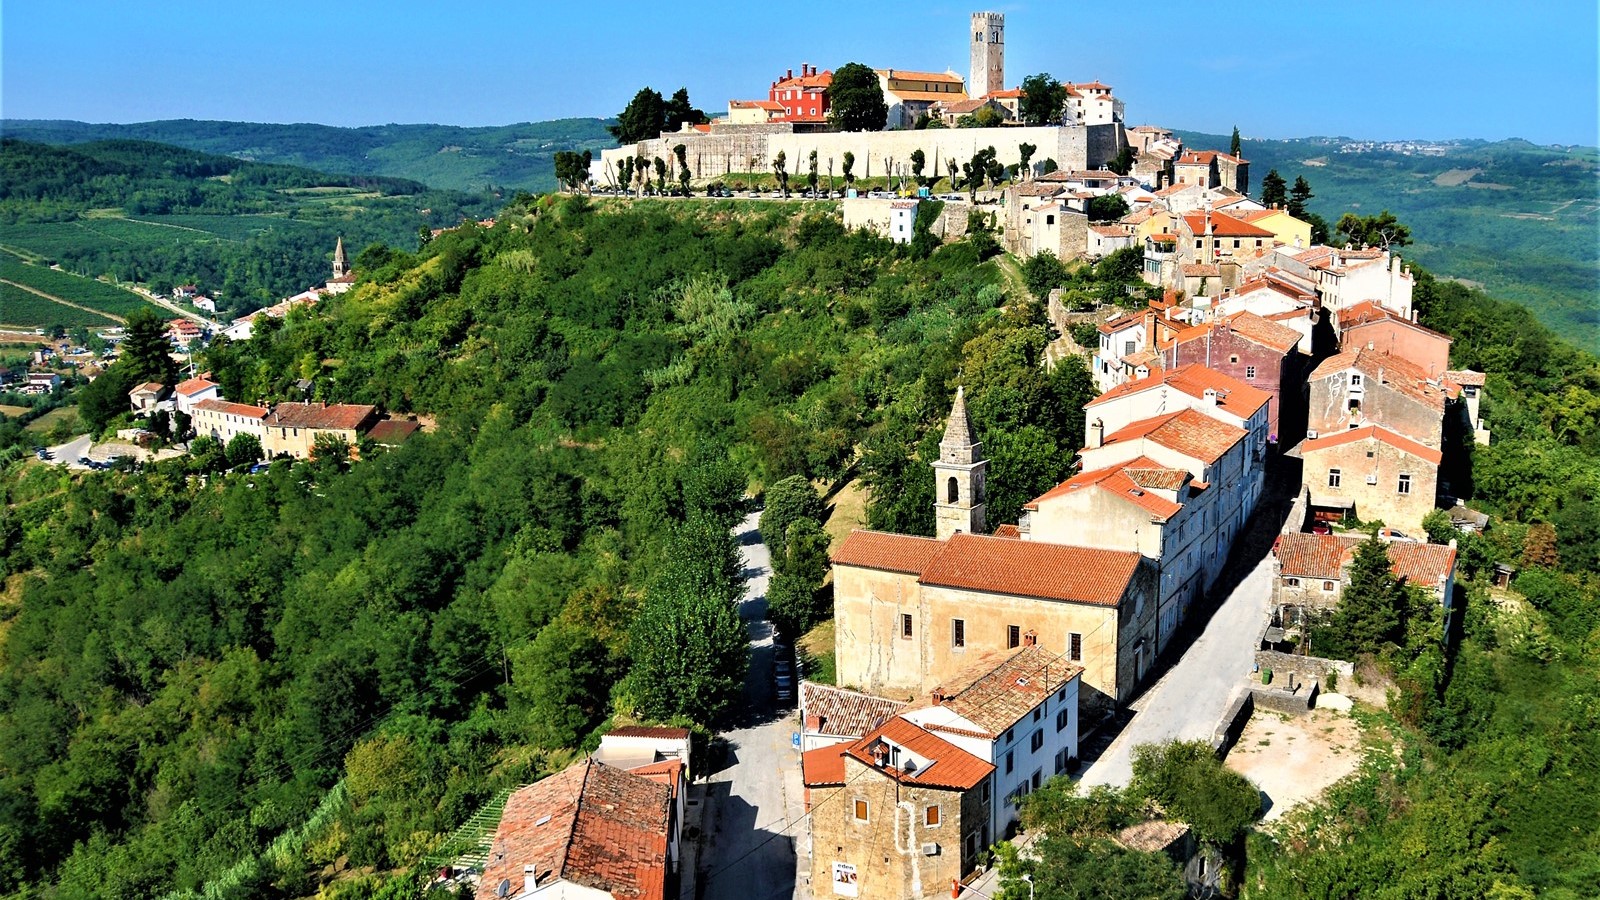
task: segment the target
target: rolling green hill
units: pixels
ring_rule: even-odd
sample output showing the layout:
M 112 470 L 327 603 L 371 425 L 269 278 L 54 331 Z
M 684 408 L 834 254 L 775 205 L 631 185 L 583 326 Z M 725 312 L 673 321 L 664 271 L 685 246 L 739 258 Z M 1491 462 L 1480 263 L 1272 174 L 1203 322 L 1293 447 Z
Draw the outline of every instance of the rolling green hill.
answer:
M 196 283 L 223 308 L 237 315 L 327 280 L 334 241 L 342 236 L 353 255 L 375 241 L 395 247 L 416 247 L 419 232 L 490 215 L 503 204 L 502 197 L 431 188 L 418 181 L 369 174 L 332 175 L 295 166 L 258 163 L 150 142 L 123 140 L 52 146 L 7 138 L 0 142 L 0 255 L 9 260 L 59 265 L 75 275 L 146 284 L 160 292 L 180 283 Z M 82 291 L 98 284 L 30 265 L 27 272 L 69 279 Z M 35 302 L 28 305 L 32 319 L 51 310 Z M 56 321 L 22 322 L 8 315 L 10 324 L 52 324 Z
M 600 119 L 567 119 L 544 122 L 473 128 L 420 124 L 345 128 L 313 124 L 267 124 L 190 120 L 172 120 L 127 124 L 99 124 L 52 120 L 0 120 L 0 132 L 7 137 L 52 144 L 72 144 L 113 139 L 152 141 L 247 160 L 301 166 L 321 171 L 394 176 L 421 181 L 438 188 L 479 191 L 495 188 L 538 191 L 555 189 L 553 155 L 559 150 L 597 150 L 615 145 Z
M 1242 150 L 1249 160 L 1253 191 L 1271 168 L 1290 182 L 1303 175 L 1316 191 L 1309 207 L 1332 223 L 1345 211 L 1368 215 L 1387 209 L 1411 227 L 1416 244 L 1402 251 L 1428 267 L 1528 306 L 1544 323 L 1591 350 L 1600 349 L 1600 151 L 1590 147 L 1546 147 L 1518 140 L 1438 142 L 1423 152 L 1405 152 L 1347 138 L 1310 138 L 1294 140 L 1244 140 Z M 1178 136 L 1195 148 L 1227 148 L 1228 136 L 1179 131 Z

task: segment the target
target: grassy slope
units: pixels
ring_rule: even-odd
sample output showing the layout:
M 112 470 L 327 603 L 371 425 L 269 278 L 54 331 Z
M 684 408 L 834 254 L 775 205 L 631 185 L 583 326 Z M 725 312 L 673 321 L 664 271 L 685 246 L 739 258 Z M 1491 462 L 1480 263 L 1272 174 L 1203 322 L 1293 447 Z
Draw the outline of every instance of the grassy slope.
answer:
M 1525 304 L 1545 323 L 1591 351 L 1600 349 L 1600 305 L 1594 300 L 1600 289 L 1600 195 L 1597 190 L 1600 156 L 1594 148 L 1549 148 L 1518 141 L 1462 142 L 1441 157 L 1410 156 L 1392 152 L 1338 153 L 1342 139 L 1289 140 L 1246 140 L 1242 149 L 1251 162 L 1252 191 L 1269 170 L 1275 169 L 1291 184 L 1303 174 L 1316 192 L 1310 207 L 1332 223 L 1347 210 L 1369 216 L 1387 208 L 1411 227 L 1417 243 L 1405 252 L 1436 272 L 1482 285 L 1492 294 Z M 1227 148 L 1227 136 L 1178 132 L 1188 145 L 1203 148 Z
M 547 190 L 554 188 L 553 154 L 560 149 L 600 149 L 614 145 L 600 119 L 568 119 L 545 122 L 469 128 L 435 125 L 391 125 L 345 128 L 311 124 L 265 124 L 185 120 L 172 120 L 121 125 L 41 120 L 5 120 L 0 126 L 6 136 L 55 144 L 66 144 L 117 138 L 148 140 L 264 162 L 292 164 L 325 171 L 391 175 L 417 179 L 439 188 L 481 190 L 491 185 L 510 189 Z

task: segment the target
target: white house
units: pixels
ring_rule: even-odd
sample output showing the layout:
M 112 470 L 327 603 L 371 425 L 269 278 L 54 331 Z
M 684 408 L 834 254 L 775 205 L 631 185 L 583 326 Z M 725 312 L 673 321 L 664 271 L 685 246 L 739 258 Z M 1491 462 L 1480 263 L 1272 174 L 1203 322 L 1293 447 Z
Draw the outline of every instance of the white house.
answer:
M 191 415 L 195 406 L 204 400 L 221 399 L 220 385 L 204 377 L 194 377 L 181 382 L 174 388 L 173 395 L 177 411 Z
M 968 676 L 934 690 L 928 704 L 906 709 L 899 716 L 994 766 L 990 834 L 999 837 L 1018 819 L 1018 802 L 1049 778 L 1073 768 L 1078 757 L 1078 686 L 1083 667 L 1038 646 L 1033 632 L 1009 635 L 1015 649 L 994 654 L 967 670 Z

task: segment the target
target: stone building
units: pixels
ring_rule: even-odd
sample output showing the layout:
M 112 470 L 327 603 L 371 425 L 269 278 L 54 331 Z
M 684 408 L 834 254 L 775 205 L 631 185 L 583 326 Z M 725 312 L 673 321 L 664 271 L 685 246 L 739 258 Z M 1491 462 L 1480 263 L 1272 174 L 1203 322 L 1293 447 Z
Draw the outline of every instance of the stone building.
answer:
M 1324 519 L 1341 519 L 1347 514 L 1365 522 L 1378 522 L 1414 534 L 1420 533 L 1422 519 L 1435 508 L 1441 452 L 1376 424 L 1357 428 L 1336 431 L 1303 442 L 1299 447 L 1312 513 Z
M 885 722 L 859 741 L 816 750 L 805 755 L 807 785 L 811 798 L 811 877 L 813 896 L 861 898 L 865 900 L 930 900 L 949 895 L 950 885 L 976 869 L 980 853 L 988 848 L 993 765 L 898 716 Z
M 935 503 L 936 535 L 939 540 L 945 540 L 958 533 L 979 534 L 985 533 L 986 481 L 987 462 L 964 402 L 964 388 L 958 386 L 953 408 L 940 447 L 939 459 L 933 464 L 936 493 Z
M 219 399 L 208 399 L 195 404 L 192 410 L 192 427 L 196 436 L 209 436 L 225 444 L 240 434 L 250 434 L 265 445 L 264 421 L 269 410 L 264 407 L 226 401 Z
M 1453 341 L 1450 337 L 1419 324 L 1413 318 L 1405 318 L 1374 301 L 1365 301 L 1337 310 L 1332 321 L 1338 333 L 1341 347 L 1348 350 L 1362 349 L 1384 353 L 1407 360 L 1420 368 L 1431 378 L 1438 378 L 1449 369 L 1449 351 Z
M 974 12 L 971 18 L 970 76 L 968 86 L 971 96 L 981 98 L 1001 91 L 1005 88 L 1004 65 L 1004 14 L 992 12 Z
M 1187 151 L 1173 162 L 1173 177 L 1175 185 L 1196 185 L 1203 188 L 1225 187 L 1240 194 L 1248 194 L 1248 161 L 1219 151 Z
M 291 402 L 276 405 L 263 421 L 263 449 L 267 457 L 287 455 L 302 459 L 312 457 L 318 439 L 334 440 L 353 448 L 358 440 L 378 419 L 377 407 L 366 405 Z
M 1272 600 L 1275 618 L 1283 627 L 1293 629 L 1336 607 L 1349 580 L 1349 571 L 1355 548 L 1365 540 L 1365 536 L 1291 533 L 1280 536 L 1273 549 L 1273 575 Z M 1424 586 L 1447 611 L 1453 604 L 1454 580 L 1457 551 L 1454 540 L 1448 545 L 1394 540 L 1386 545 L 1393 573 L 1405 583 Z
M 1247 311 L 1236 313 L 1179 333 L 1167 351 L 1168 364 L 1174 366 L 1199 365 L 1266 393 L 1269 399 L 1267 425 L 1270 442 L 1297 443 L 1304 408 L 1303 389 L 1307 359 L 1298 349 L 1304 335 L 1294 329 Z M 1284 405 L 1288 403 L 1297 431 L 1286 436 L 1281 428 Z
M 1442 448 L 1443 418 L 1451 392 L 1442 383 L 1443 371 L 1432 376 L 1408 359 L 1361 347 L 1336 354 L 1322 361 L 1308 376 L 1308 401 L 1307 438 L 1311 439 L 1375 424 L 1436 450 Z

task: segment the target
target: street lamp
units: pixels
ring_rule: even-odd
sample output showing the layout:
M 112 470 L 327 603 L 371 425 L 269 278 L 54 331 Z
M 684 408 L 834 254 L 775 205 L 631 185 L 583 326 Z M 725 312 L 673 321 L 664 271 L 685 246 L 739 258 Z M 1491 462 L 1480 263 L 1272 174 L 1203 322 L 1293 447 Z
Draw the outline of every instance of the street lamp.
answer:
M 1020 877 L 1029 884 L 1029 900 L 1034 900 L 1034 882 L 1031 873 L 1029 874 L 1024 874 Z

